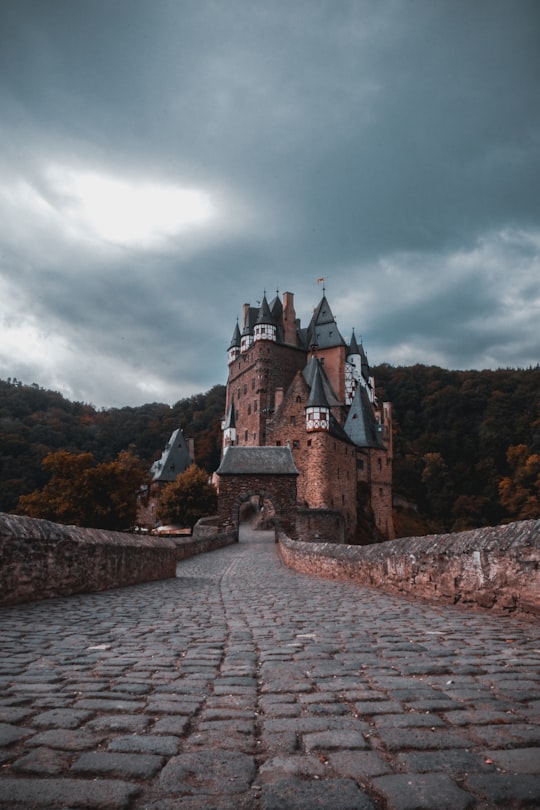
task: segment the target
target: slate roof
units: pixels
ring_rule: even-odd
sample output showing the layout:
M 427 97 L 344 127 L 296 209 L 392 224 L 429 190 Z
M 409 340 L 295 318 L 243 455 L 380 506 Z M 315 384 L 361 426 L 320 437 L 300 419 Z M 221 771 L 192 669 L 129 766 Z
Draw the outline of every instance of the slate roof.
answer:
M 152 465 L 151 469 L 152 481 L 167 482 L 175 481 L 177 476 L 184 471 L 193 463 L 190 455 L 189 450 L 181 429 L 177 429 L 172 434 L 162 454 L 161 458 Z
M 329 405 L 324 388 L 320 363 L 316 361 L 314 369 L 310 394 L 307 403 L 306 407 L 311 408 L 316 407 L 320 407 L 329 409 Z
M 303 371 L 303 375 L 304 379 L 310 388 L 313 388 L 317 367 L 319 372 L 325 397 L 327 402 L 327 407 L 339 406 L 341 404 L 333 389 L 324 369 L 316 357 L 312 356 L 306 365 Z
M 229 446 L 225 451 L 221 464 L 217 471 L 217 475 L 298 475 L 291 451 L 288 447 L 262 446 Z
M 339 331 L 334 317 L 325 295 L 324 295 L 314 312 L 307 330 L 306 340 L 308 348 L 315 345 L 322 349 L 335 347 L 340 345 L 347 346 Z
M 344 427 L 345 432 L 356 445 L 360 447 L 368 447 L 384 449 L 384 445 L 382 435 L 382 426 L 377 423 L 367 392 L 363 386 L 359 385 L 357 389 L 346 420 Z
M 241 344 L 241 336 L 238 321 L 237 321 L 230 344 L 228 350 L 235 348 L 240 348 Z

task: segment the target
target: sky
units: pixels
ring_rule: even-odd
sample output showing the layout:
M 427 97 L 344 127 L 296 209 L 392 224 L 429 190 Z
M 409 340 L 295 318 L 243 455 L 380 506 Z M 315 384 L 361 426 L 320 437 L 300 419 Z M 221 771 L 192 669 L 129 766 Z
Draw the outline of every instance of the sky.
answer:
M 540 3 L 535 0 L 87 0 L 0 0 L 0 376 L 59 391 L 68 398 L 104 408 L 177 401 L 227 381 L 227 348 L 243 304 L 293 291 L 297 314 L 306 326 L 322 294 L 321 277 L 343 338 L 361 337 L 371 365 L 436 365 L 452 369 L 525 368 L 540 362 Z

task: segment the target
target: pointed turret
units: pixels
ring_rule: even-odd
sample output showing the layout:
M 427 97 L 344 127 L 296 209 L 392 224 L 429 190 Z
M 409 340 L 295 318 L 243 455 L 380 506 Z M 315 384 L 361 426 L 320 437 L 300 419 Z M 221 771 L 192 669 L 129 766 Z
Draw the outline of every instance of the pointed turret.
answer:
M 236 432 L 236 418 L 234 405 L 231 403 L 229 410 L 225 419 L 222 424 L 222 428 L 224 432 L 224 445 L 225 447 L 236 444 L 237 433 Z
M 308 348 L 315 346 L 320 349 L 324 349 L 339 346 L 347 346 L 339 331 L 334 317 L 325 295 L 324 295 L 314 312 L 309 326 L 307 332 L 307 344 Z
M 355 333 L 353 328 L 351 340 L 348 349 L 347 354 L 347 358 L 351 358 L 360 355 L 360 350 L 356 338 Z
M 241 353 L 241 336 L 239 326 L 237 321 L 230 344 L 228 348 L 228 360 L 229 364 L 233 362 Z
M 311 390 L 306 406 L 306 429 L 308 432 L 319 431 L 329 431 L 330 427 L 330 407 L 325 393 L 322 374 L 318 361 L 315 367 Z
M 269 306 L 265 295 L 264 295 L 254 327 L 254 341 L 265 340 L 276 341 L 276 323 Z
M 384 449 L 382 425 L 377 422 L 367 390 L 362 386 L 357 387 L 344 427 L 345 432 L 349 437 L 358 447 L 369 448 Z

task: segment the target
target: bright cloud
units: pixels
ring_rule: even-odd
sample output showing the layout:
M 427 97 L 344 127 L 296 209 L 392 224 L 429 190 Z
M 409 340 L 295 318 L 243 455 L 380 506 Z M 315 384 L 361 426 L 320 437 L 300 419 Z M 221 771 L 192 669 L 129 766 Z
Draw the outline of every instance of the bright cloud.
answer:
M 58 201 L 58 207 L 71 226 L 103 240 L 126 246 L 150 246 L 168 238 L 207 224 L 216 217 L 217 211 L 209 193 L 199 189 L 170 186 L 154 183 L 129 181 L 95 172 L 75 170 L 56 166 L 49 169 L 46 175 Z

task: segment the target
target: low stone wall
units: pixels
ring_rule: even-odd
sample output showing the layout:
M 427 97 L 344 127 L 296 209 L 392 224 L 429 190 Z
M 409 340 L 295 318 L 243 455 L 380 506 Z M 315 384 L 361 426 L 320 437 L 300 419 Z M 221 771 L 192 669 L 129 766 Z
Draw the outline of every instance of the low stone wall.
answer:
M 174 542 L 163 538 L 129 534 L 61 525 L 48 521 L 0 513 L 0 605 L 7 605 L 82 592 L 92 592 L 149 581 L 175 577 L 178 552 Z
M 349 579 L 396 593 L 408 594 L 434 601 L 540 615 L 540 520 L 519 522 L 497 527 L 489 527 L 460 533 L 399 539 L 369 546 L 356 546 L 294 541 L 280 535 L 280 552 L 285 563 L 301 572 L 337 579 Z
M 218 525 L 218 516 L 213 516 L 206 518 L 201 518 L 193 528 L 192 536 L 185 538 L 175 538 L 173 541 L 176 548 L 176 559 L 181 560 L 199 554 L 215 550 L 237 542 L 237 536 L 235 531 L 224 532 L 219 530 Z
M 343 516 L 335 510 L 325 509 L 315 509 L 299 508 L 297 511 L 296 524 L 299 537 L 308 538 L 312 538 L 316 541 L 323 542 L 339 543 L 340 544 L 345 542 L 345 532 Z

